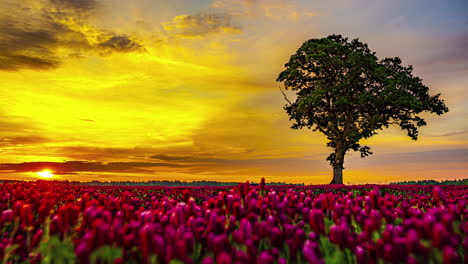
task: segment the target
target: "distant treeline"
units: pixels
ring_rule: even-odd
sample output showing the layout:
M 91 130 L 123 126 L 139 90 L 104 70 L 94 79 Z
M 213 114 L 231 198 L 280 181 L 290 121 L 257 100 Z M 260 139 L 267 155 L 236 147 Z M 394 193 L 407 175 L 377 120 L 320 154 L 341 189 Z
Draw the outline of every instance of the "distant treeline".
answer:
M 410 184 L 425 185 L 468 185 L 468 179 L 462 179 L 458 180 L 451 180 L 439 181 L 431 180 L 411 181 L 406 181 L 402 182 L 390 183 L 392 185 L 406 185 Z
M 186 186 L 234 186 L 239 183 L 233 182 L 227 182 L 205 181 L 196 181 L 192 182 L 182 181 L 91 181 L 89 182 L 69 182 L 70 184 L 77 185 L 82 185 L 105 186 L 165 186 L 169 187 Z
M 195 181 L 191 182 L 187 181 L 93 181 L 85 182 L 73 181 L 63 180 L 65 181 L 57 180 L 49 180 L 46 182 L 59 184 L 61 183 L 72 184 L 70 185 L 93 186 L 163 186 L 167 187 L 190 186 L 235 186 L 239 184 L 239 182 L 229 182 L 207 181 Z M 413 181 L 393 182 L 389 185 L 412 185 L 410 184 L 419 185 L 468 185 L 468 179 L 461 179 L 459 180 L 447 180 L 443 181 L 427 180 Z M 305 186 L 305 183 L 294 184 L 283 182 L 266 182 L 266 185 L 284 185 Z M 3 183 L 8 183 L 23 182 L 20 180 L 0 180 L 0 184 Z M 252 185 L 259 185 L 259 183 L 249 183 Z M 44 180 L 36 180 L 39 181 L 46 181 Z
M 68 182 L 69 184 L 78 185 L 108 186 L 163 186 L 167 187 L 190 186 L 235 186 L 239 184 L 238 182 L 229 182 L 207 181 L 195 181 L 191 182 L 185 181 L 143 181 L 145 182 L 137 181 L 109 181 L 103 182 L 99 181 L 83 182 L 71 181 L 73 182 Z M 267 182 L 266 185 L 289 185 L 304 186 L 304 183 L 298 184 L 290 184 L 283 182 Z M 258 185 L 258 183 L 251 183 L 251 185 Z

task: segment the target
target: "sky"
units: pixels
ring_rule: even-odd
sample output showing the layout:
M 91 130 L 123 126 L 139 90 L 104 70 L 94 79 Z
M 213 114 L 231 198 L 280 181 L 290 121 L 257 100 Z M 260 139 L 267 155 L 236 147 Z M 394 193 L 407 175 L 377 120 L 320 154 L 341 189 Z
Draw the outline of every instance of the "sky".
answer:
M 468 2 L 463 0 L 335 0 L 329 1 L 307 0 L 176 0 L 172 1 L 152 0 L 0 0 L 0 179 L 35 180 L 42 177 L 35 172 L 50 170 L 55 179 L 77 181 L 215 180 L 219 181 L 258 182 L 262 176 L 271 182 L 322 184 L 330 182 L 333 170 L 325 159 L 332 150 L 326 147 L 326 139 L 322 134 L 305 129 L 293 130 L 283 107 L 286 103 L 275 80 L 289 58 L 305 40 L 338 34 L 367 43 L 379 58 L 399 56 L 405 65 L 413 65 L 415 74 L 429 87 L 431 95 L 439 93 L 451 111 L 441 116 L 425 115 L 428 125 L 420 129 L 420 138 L 415 142 L 396 126 L 386 129 L 366 142 L 375 154 L 362 160 L 357 152 L 345 156 L 344 183 L 386 183 L 396 181 L 428 179 L 442 180 L 468 178 L 468 15 Z

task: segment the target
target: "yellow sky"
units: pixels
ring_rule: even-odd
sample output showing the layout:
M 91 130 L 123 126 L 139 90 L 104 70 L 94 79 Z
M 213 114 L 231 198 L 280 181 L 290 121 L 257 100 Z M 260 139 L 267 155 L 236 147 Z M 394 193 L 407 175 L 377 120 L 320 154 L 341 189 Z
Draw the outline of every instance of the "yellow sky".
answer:
M 388 129 L 368 141 L 375 155 L 361 160 L 357 154 L 349 155 L 345 161 L 345 182 L 355 183 L 378 182 L 413 179 L 449 179 L 466 177 L 468 129 L 466 115 L 468 68 L 466 51 L 462 46 L 468 38 L 465 31 L 456 29 L 463 18 L 456 3 L 436 11 L 431 18 L 417 16 L 418 7 L 415 3 L 406 13 L 400 13 L 405 1 L 396 1 L 391 8 L 386 3 L 372 4 L 364 0 L 312 5 L 309 1 L 236 1 L 232 0 L 196 1 L 168 1 L 66 0 L 17 1 L 0 0 L 0 78 L 1 82 L 0 111 L 0 179 L 36 179 L 36 171 L 51 169 L 59 179 L 78 180 L 184 180 L 257 181 L 264 176 L 269 181 L 316 183 L 329 183 L 332 171 L 325 159 L 330 150 L 325 147 L 326 139 L 318 132 L 291 130 L 287 115 L 282 108 L 285 103 L 275 80 L 289 56 L 307 39 L 338 33 L 351 37 L 358 37 L 380 56 L 400 56 L 405 64 L 414 64 L 416 74 L 430 87 L 432 94 L 440 92 L 451 112 L 441 117 L 428 117 L 428 126 L 421 129 L 421 138 L 415 143 L 397 128 Z M 445 26 L 439 23 L 458 15 L 460 20 L 449 20 Z M 364 5 L 372 10 L 356 14 Z

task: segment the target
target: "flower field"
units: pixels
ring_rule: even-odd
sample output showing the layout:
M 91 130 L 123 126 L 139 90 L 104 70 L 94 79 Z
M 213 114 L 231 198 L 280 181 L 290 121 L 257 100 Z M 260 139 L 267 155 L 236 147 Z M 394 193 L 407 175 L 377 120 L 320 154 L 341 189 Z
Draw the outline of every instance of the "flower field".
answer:
M 468 186 L 381 186 L 373 185 L 351 186 L 273 186 L 241 184 L 235 187 L 111 187 L 79 186 L 39 181 L 33 182 L 4 183 L 0 185 L 0 227 L 2 231 L 0 241 L 0 260 L 4 263 L 238 263 L 245 264 L 294 263 L 468 263 Z

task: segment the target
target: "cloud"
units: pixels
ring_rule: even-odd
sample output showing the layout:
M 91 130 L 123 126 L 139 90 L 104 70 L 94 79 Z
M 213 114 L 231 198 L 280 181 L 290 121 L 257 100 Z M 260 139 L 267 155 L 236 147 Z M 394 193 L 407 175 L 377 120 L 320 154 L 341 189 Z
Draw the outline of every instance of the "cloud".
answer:
M 160 154 L 156 155 L 151 156 L 151 158 L 156 159 L 157 159 L 165 161 L 192 161 L 193 159 L 193 157 L 191 156 L 179 156 L 167 155 Z
M 429 134 L 425 136 L 429 137 L 447 137 L 454 136 L 463 135 L 468 133 L 468 130 L 461 130 L 463 131 L 449 132 L 451 133 L 439 134 Z
M 99 46 L 107 49 L 111 51 L 122 52 L 128 52 L 139 51 L 143 50 L 143 46 L 130 38 L 127 36 L 113 36 L 102 42 L 98 44 Z
M 133 158 L 143 158 L 148 155 L 152 155 L 156 153 L 152 149 L 140 148 L 126 148 L 104 147 L 78 146 L 64 146 L 62 147 L 57 147 L 55 151 L 56 151 L 57 155 L 65 157 L 72 159 L 81 160 L 100 160 L 104 158 L 108 160 L 119 160 Z
M 233 159 L 233 160 L 221 158 L 199 158 L 194 156 L 186 161 L 177 160 L 176 156 L 169 155 L 165 157 L 168 161 L 152 162 L 153 161 L 139 162 L 110 162 L 106 163 L 102 162 L 80 161 L 50 162 L 38 162 L 4 163 L 0 164 L 0 173 L 7 174 L 39 172 L 45 170 L 49 170 L 58 175 L 77 174 L 91 175 L 96 172 L 101 178 L 108 174 L 114 175 L 113 178 L 131 174 L 150 175 L 185 175 L 194 179 L 201 177 L 226 175 L 239 177 L 243 175 L 250 177 L 255 177 L 259 175 L 285 175 L 291 173 L 296 173 L 308 175 L 318 168 L 324 169 L 328 168 L 322 166 L 322 161 L 317 160 L 290 158 L 268 159 L 264 158 L 258 159 Z
M 285 20 L 293 21 L 297 21 L 301 19 L 307 19 L 312 17 L 324 15 L 323 13 L 316 10 L 311 10 L 305 7 L 299 7 L 296 1 L 278 0 L 246 0 L 242 1 L 232 0 L 214 0 L 210 7 L 219 10 L 223 10 L 236 17 L 242 17 L 242 19 L 251 18 L 265 18 L 285 22 Z
M 351 167 L 356 168 L 376 167 L 381 168 L 399 168 L 407 170 L 408 169 L 419 169 L 423 167 L 427 170 L 434 169 L 442 167 L 456 169 L 467 169 L 466 165 L 468 160 L 468 148 L 459 148 L 457 149 L 443 149 L 423 151 L 407 152 L 375 154 L 365 159 L 361 159 L 358 155 L 353 155 L 350 161 Z
M 464 70 L 468 69 L 468 49 L 466 48 L 468 45 L 468 32 L 459 32 L 452 34 L 448 34 L 442 38 L 434 41 L 428 54 L 420 59 L 420 63 L 424 66 L 429 66 L 434 67 L 435 70 L 440 71 L 441 67 L 453 69 L 459 69 Z
M 122 161 L 120 160 L 144 161 L 157 159 L 159 162 L 184 164 L 207 163 L 219 162 L 223 159 L 215 158 L 217 153 L 205 153 L 190 146 L 186 147 L 181 147 L 175 146 L 159 148 L 144 147 L 126 148 L 101 147 L 79 146 L 65 146 L 63 147 L 58 147 L 54 150 L 58 156 L 61 156 L 76 160 L 89 160 L 98 161 L 104 159 L 108 161 Z
M 0 138 L 0 147 L 5 147 L 23 145 L 32 145 L 45 143 L 54 141 L 46 137 L 31 135 L 33 136 L 20 136 L 6 137 Z
M 453 163 L 462 162 L 466 163 L 468 160 L 468 148 L 462 148 L 460 149 L 444 149 L 428 151 L 414 152 L 397 153 L 393 154 L 382 155 L 383 158 L 385 158 L 385 162 L 402 164 L 405 163 L 421 163 L 425 164 L 432 163 L 439 163 L 443 162 L 448 164 Z
M 93 10 L 96 6 L 97 4 L 95 0 L 50 0 L 51 3 L 55 6 L 64 9 L 73 9 L 85 11 L 88 10 Z
M 98 172 L 131 173 L 152 173 L 153 171 L 141 168 L 160 167 L 182 167 L 185 165 L 167 163 L 153 162 L 112 162 L 108 163 L 81 161 L 67 161 L 65 162 L 34 162 L 12 163 L 6 163 L 0 164 L 0 171 L 11 172 L 35 172 L 48 169 L 56 173 L 62 174 L 82 172 Z
M 31 118 L 23 116 L 9 115 L 8 114 L 0 113 L 0 133 L 15 133 L 33 130 L 37 129 L 38 124 L 31 119 Z
M 56 29 L 53 29 L 53 25 L 49 25 L 49 29 L 45 29 L 31 26 L 24 22 L 16 21 L 12 18 L 7 20 L 5 19 L 0 20 L 0 70 L 16 70 L 22 68 L 45 69 L 55 68 L 61 64 L 60 59 L 51 48 L 57 42 L 55 37 L 58 33 Z
M 116 52 L 120 53 L 129 52 L 141 52 L 145 50 L 139 40 L 134 37 L 103 30 L 92 25 L 87 22 L 91 12 L 97 4 L 92 0 L 52 0 L 48 2 L 38 2 L 44 5 L 27 7 L 28 0 L 25 4 L 14 2 L 5 4 L 6 10 L 1 10 L 0 29 L 0 70 L 16 71 L 22 69 L 49 70 L 60 66 L 64 55 L 60 54 L 60 50 L 66 50 L 66 55 L 73 54 L 89 53 L 104 56 Z
M 228 158 L 222 153 L 205 152 L 196 148 L 191 151 L 187 149 L 179 149 L 175 147 L 163 148 L 104 148 L 78 147 L 47 147 L 47 153 L 53 153 L 55 157 L 71 158 L 76 161 L 56 162 L 26 162 L 18 163 L 14 160 L 8 163 L 0 164 L 0 171 L 17 173 L 34 172 L 48 169 L 61 174 L 96 172 L 103 173 L 116 173 L 120 174 L 129 173 L 155 174 L 168 173 L 181 173 L 185 175 L 249 175 L 253 176 L 258 175 L 286 173 L 285 168 L 294 168 L 287 170 L 304 173 L 312 171 L 316 168 L 326 165 L 322 157 L 315 157 L 311 158 L 285 157 L 281 158 L 269 156 L 255 157 L 254 149 L 245 150 L 245 154 L 251 153 L 253 157 L 238 156 Z M 23 143 L 29 140 L 32 146 L 36 140 L 41 145 L 42 138 L 33 139 L 19 138 Z
M 198 166 L 195 164 L 201 164 L 199 165 L 208 164 L 222 164 L 231 162 L 232 160 L 220 158 L 201 156 L 194 155 L 190 156 L 185 155 L 185 156 L 176 155 L 158 154 L 159 155 L 154 155 L 149 158 L 156 159 L 157 159 L 161 161 L 170 162 L 177 162 L 185 164 L 192 164 L 192 166 Z
M 162 162 L 174 162 L 185 166 L 183 172 L 192 174 L 215 175 L 248 175 L 253 176 L 264 173 L 268 175 L 294 172 L 307 173 L 312 172 L 318 168 L 324 169 L 328 168 L 322 157 L 315 156 L 307 158 L 290 157 L 278 158 L 269 158 L 264 156 L 251 158 L 235 158 L 231 159 L 223 158 L 192 155 L 194 156 L 182 156 L 169 154 L 162 154 L 150 157 L 160 160 Z M 248 151 L 250 152 L 254 151 L 253 149 Z
M 164 29 L 172 34 L 176 36 L 189 38 L 198 37 L 204 37 L 208 35 L 215 34 L 224 33 L 233 34 L 240 33 L 241 31 L 240 27 L 232 24 L 231 17 L 229 14 L 221 13 L 205 13 L 207 14 L 183 15 L 179 15 L 173 18 L 174 19 L 170 22 L 163 23 Z

